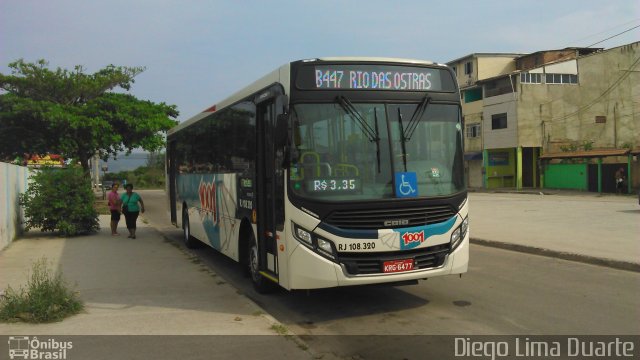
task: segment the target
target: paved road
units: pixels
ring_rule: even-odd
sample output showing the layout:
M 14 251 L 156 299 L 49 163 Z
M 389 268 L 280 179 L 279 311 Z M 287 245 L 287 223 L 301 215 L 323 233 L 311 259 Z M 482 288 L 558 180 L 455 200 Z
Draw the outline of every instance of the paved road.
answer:
M 392 352 L 402 343 L 393 341 L 374 347 L 363 337 L 340 337 L 320 335 L 502 334 L 640 334 L 640 273 L 620 270 L 476 245 L 471 245 L 470 272 L 462 277 L 447 277 L 431 279 L 414 286 L 329 289 L 306 292 L 290 292 L 282 291 L 266 296 L 254 292 L 248 279 L 244 278 L 238 265 L 209 248 L 194 251 L 204 263 L 260 305 L 270 314 L 308 342 L 319 353 L 332 352 L 340 356 L 360 355 L 366 358 L 367 352 L 376 351 Z M 153 225 L 162 230 L 171 239 L 179 243 L 181 233 L 178 229 L 167 227 L 168 217 L 163 192 L 142 192 L 149 210 L 146 216 Z

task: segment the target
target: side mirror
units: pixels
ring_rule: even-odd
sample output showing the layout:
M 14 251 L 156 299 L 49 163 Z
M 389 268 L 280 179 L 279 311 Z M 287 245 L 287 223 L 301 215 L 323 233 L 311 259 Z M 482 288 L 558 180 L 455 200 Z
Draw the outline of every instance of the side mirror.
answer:
M 289 128 L 288 126 L 289 118 L 288 114 L 279 114 L 276 119 L 275 136 L 275 144 L 277 148 L 284 148 L 287 144 Z

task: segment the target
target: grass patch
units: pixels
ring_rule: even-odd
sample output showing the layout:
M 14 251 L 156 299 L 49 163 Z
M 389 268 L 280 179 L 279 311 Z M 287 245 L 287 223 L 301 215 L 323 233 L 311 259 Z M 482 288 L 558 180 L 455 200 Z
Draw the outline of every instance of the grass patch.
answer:
M 94 208 L 99 215 L 110 215 L 110 210 L 108 206 L 108 201 L 106 200 L 102 200 L 101 197 L 99 198 L 96 197 L 94 204 Z
M 286 335 L 288 332 L 287 328 L 283 325 L 279 324 L 275 324 L 271 326 L 271 329 L 280 335 Z
M 60 272 L 54 274 L 47 264 L 46 259 L 42 258 L 34 263 L 26 288 L 14 289 L 9 286 L 0 300 L 0 322 L 16 322 L 21 321 L 33 323 L 38 323 L 59 321 L 67 317 L 78 313 L 84 309 L 84 303 L 78 298 L 78 293 L 69 289 Z

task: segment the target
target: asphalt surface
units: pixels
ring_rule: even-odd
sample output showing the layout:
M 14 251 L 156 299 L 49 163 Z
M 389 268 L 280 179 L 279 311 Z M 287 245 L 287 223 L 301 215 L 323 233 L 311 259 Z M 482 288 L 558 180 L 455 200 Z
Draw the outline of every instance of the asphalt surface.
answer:
M 640 334 L 640 298 L 640 274 L 636 269 L 640 257 L 638 220 L 640 209 L 635 198 L 581 194 L 542 195 L 470 193 L 470 203 L 472 246 L 469 272 L 462 277 L 446 277 L 431 279 L 414 286 L 329 289 L 306 292 L 281 291 L 266 296 L 255 293 L 237 264 L 208 248 L 191 251 L 180 246 L 181 231 L 169 224 L 163 191 L 141 191 L 148 211 L 139 222 L 138 240 L 109 236 L 108 217 L 101 217 L 102 230 L 96 235 L 68 239 L 52 238 L 31 232 L 0 253 L 0 286 L 23 284 L 31 263 L 44 256 L 74 284 L 87 304 L 85 313 L 51 324 L 0 324 L 0 335 L 180 335 L 176 337 L 154 336 L 144 338 L 103 336 L 74 338 L 91 358 L 146 358 L 139 354 L 154 354 L 153 358 L 384 358 L 388 357 L 411 358 L 404 336 L 431 334 Z M 371 335 L 384 336 L 372 344 Z M 562 260 L 569 254 L 574 261 Z

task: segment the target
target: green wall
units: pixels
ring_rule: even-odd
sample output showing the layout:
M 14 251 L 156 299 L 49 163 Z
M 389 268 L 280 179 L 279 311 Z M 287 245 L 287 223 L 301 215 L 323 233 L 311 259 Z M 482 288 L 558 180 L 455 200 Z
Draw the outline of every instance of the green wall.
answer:
M 512 148 L 506 148 L 504 149 L 493 149 L 487 151 L 488 158 L 486 168 L 487 188 L 514 187 L 516 186 L 516 159 L 516 149 Z
M 587 191 L 588 189 L 588 180 L 587 163 L 581 164 L 548 164 L 544 170 L 545 188 L 570 189 L 582 190 Z

